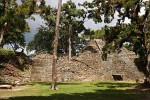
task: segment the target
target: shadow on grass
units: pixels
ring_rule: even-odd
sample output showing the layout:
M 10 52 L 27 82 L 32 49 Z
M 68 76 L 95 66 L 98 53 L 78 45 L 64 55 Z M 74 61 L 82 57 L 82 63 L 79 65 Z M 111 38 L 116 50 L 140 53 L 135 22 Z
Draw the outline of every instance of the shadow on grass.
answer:
M 27 83 L 23 85 L 32 85 L 30 86 L 35 85 L 46 85 L 50 86 L 52 84 L 49 82 L 30 82 L 32 83 Z M 78 82 L 74 83 L 71 83 L 67 82 L 69 83 L 65 82 L 67 83 L 63 82 L 65 83 L 57 83 L 57 85 L 80 85 L 82 83 L 76 83 Z
M 122 88 L 133 87 L 137 86 L 135 87 L 139 87 L 139 84 L 137 83 L 128 83 L 116 82 L 118 83 L 114 82 L 100 82 L 92 85 L 96 85 L 97 87 L 101 87 L 114 88 L 114 89 L 117 88 Z
M 145 93 L 150 93 L 150 91 L 148 90 L 143 90 L 136 88 L 137 89 L 132 88 L 134 89 L 123 89 L 126 87 L 132 87 L 136 85 L 137 84 L 121 83 L 115 83 L 103 82 L 99 82 L 101 83 L 94 84 L 90 83 L 93 85 L 96 85 L 98 87 L 109 87 L 106 89 L 101 89 L 99 88 L 97 89 L 93 92 L 77 93 L 69 93 L 71 94 L 59 93 L 51 94 L 48 96 L 27 96 L 17 97 L 13 97 L 6 99 L 3 100 L 150 100 L 148 99 L 147 98 L 147 94 Z M 79 84 L 69 83 L 63 83 L 61 84 L 66 85 L 70 84 L 68 85 L 74 84 L 72 85 L 77 85 Z M 49 85 L 49 83 L 43 83 L 39 82 L 41 83 L 37 83 L 35 84 Z M 120 90 L 116 88 L 124 88 Z
M 108 89 L 106 90 L 100 90 L 96 91 L 93 93 L 81 93 L 65 94 L 53 94 L 49 96 L 32 96 L 18 97 L 14 97 L 7 99 L 4 100 L 149 100 L 147 99 L 146 99 L 145 95 L 141 95 L 138 93 L 130 93 L 128 92 L 132 90 L 120 90 Z

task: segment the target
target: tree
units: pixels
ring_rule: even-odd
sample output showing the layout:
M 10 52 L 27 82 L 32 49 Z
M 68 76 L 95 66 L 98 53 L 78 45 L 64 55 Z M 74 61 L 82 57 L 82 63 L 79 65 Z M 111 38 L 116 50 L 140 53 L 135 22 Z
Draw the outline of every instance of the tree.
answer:
M 52 53 L 53 47 L 52 43 L 53 45 L 54 31 L 54 30 L 50 28 L 52 27 L 45 27 L 41 26 L 39 29 L 38 33 L 36 33 L 32 41 L 30 42 L 29 43 L 27 47 L 27 51 L 28 49 L 30 51 L 35 50 L 36 53 L 46 52 L 47 53 Z
M 82 38 L 88 41 L 94 39 L 94 37 L 95 31 L 90 29 L 86 29 L 82 35 L 81 36 Z
M 104 38 L 105 30 L 102 28 L 103 29 L 99 29 L 95 31 L 93 36 L 95 40 L 96 39 L 103 39 Z
M 93 2 L 91 3 L 86 2 L 82 5 L 86 7 L 87 7 L 89 14 L 88 18 L 94 18 L 92 19 L 96 22 L 102 22 L 102 14 L 104 17 L 104 22 L 106 23 L 110 23 L 114 18 L 114 16 L 117 12 L 119 17 L 118 21 L 114 27 L 110 27 L 106 26 L 105 29 L 105 37 L 106 43 L 104 47 L 103 48 L 104 55 L 103 56 L 107 57 L 106 54 L 112 51 L 114 52 L 115 51 L 119 52 L 124 43 L 129 43 L 130 49 L 131 50 L 136 53 L 140 57 L 137 59 L 135 59 L 135 63 L 137 66 L 139 70 L 143 72 L 146 78 L 145 79 L 144 85 L 149 85 L 150 87 L 150 70 L 149 72 L 150 67 L 149 63 L 150 63 L 150 38 L 150 30 L 149 26 L 150 26 L 149 22 L 150 18 L 150 1 L 136 0 L 93 0 Z M 142 16 L 140 13 L 140 12 L 142 8 L 145 8 L 145 12 Z M 129 24 L 125 24 L 124 22 L 127 18 L 131 20 Z
M 61 8 L 62 0 L 59 0 L 58 5 L 58 7 L 56 19 L 55 34 L 54 40 L 53 44 L 54 42 L 53 55 L 52 70 L 52 78 L 51 89 L 53 90 L 57 90 L 56 86 L 57 78 L 57 64 L 56 66 L 57 60 L 57 49 L 58 45 L 59 31 L 59 22 L 60 18 Z
M 103 28 L 101 29 L 96 30 L 86 29 L 86 31 L 84 31 L 84 34 L 83 32 L 82 37 L 88 40 L 95 39 L 103 39 L 104 37 L 105 30 Z
M 68 1 L 62 5 L 62 9 L 60 19 L 60 26 L 59 24 L 60 30 L 59 40 L 60 42 L 58 44 L 58 53 L 69 54 L 71 59 L 71 55 L 75 55 L 80 48 L 82 48 L 82 43 L 83 45 L 84 41 L 79 35 L 81 33 L 85 30 L 84 24 L 85 14 L 86 14 L 84 10 L 80 9 L 77 9 L 75 3 L 71 1 Z M 43 51 L 43 47 L 45 48 L 44 51 L 46 50 L 46 52 L 50 52 L 53 50 L 49 48 L 47 48 L 47 42 L 51 43 L 51 41 L 55 32 L 55 26 L 56 20 L 55 18 L 57 9 L 56 11 L 56 9 L 46 5 L 45 4 L 44 0 L 42 0 L 40 6 L 39 4 L 39 9 L 40 15 L 45 21 L 46 26 L 41 26 L 42 29 L 46 29 L 48 31 L 42 31 L 42 32 L 46 32 L 47 33 L 43 33 L 44 34 L 50 35 L 46 38 L 49 38 L 49 41 L 45 42 L 41 42 L 45 36 L 41 36 L 42 34 L 42 33 L 40 32 L 36 33 L 39 34 L 34 36 L 36 36 L 31 43 L 29 43 L 28 47 L 31 49 L 38 51 L 36 52 Z M 83 15 L 84 17 L 84 18 L 82 17 Z M 70 43 L 69 43 L 69 39 L 70 41 Z
M 82 9 L 77 9 L 75 3 L 70 0 L 68 1 L 67 2 L 63 4 L 62 8 L 61 17 L 61 28 L 62 30 L 66 30 L 67 31 L 62 31 L 62 36 L 64 36 L 68 39 L 65 39 L 68 40 L 68 46 L 69 47 L 65 48 L 65 52 L 69 53 L 68 54 L 68 59 L 70 62 L 72 54 L 72 53 L 76 51 L 74 50 L 76 46 L 75 47 L 75 43 L 78 44 L 77 42 L 77 38 L 78 40 L 79 38 L 78 34 L 84 31 L 85 29 L 84 25 L 84 21 L 86 17 L 86 14 L 84 10 Z M 63 40 L 61 41 L 65 41 L 64 40 L 63 38 L 59 41 Z M 75 51 L 72 51 L 73 50 Z
M 56 16 L 57 11 L 54 7 L 53 9 L 49 4 L 48 6 L 44 3 L 46 3 L 45 0 L 41 0 L 41 2 L 39 6 L 38 7 L 37 13 L 38 11 L 38 13 L 45 22 L 45 25 L 42 26 L 41 24 L 41 28 L 40 26 L 39 30 L 37 34 L 36 33 L 32 41 L 30 42 L 29 43 L 27 47 L 27 50 L 35 50 L 36 53 L 46 52 L 47 53 L 52 53 L 53 49 L 53 40 L 55 32 Z
M 27 1 L 22 0 L 22 3 L 20 4 L 18 4 L 16 0 L 0 0 L 0 45 L 2 46 L 6 44 L 10 44 L 13 45 L 14 50 L 18 49 L 21 46 L 25 46 L 25 39 L 23 33 L 24 35 L 24 33 L 29 31 L 28 23 L 26 22 L 26 18 L 27 18 L 33 13 L 35 5 L 36 5 L 36 1 L 34 0 L 30 1 L 32 0 L 25 0 Z

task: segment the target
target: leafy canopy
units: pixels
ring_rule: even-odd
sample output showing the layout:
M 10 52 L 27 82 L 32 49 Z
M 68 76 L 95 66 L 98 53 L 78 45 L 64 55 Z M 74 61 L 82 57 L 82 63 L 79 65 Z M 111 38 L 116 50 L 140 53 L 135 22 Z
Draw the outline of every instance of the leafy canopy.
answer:
M 24 33 L 29 31 L 29 27 L 27 22 L 26 21 L 27 18 L 33 13 L 34 9 L 34 8 L 36 5 L 36 1 L 34 0 L 22 0 L 22 3 L 20 4 L 18 4 L 16 0 L 0 0 L 0 31 L 1 35 L 3 32 L 4 36 L 1 46 L 5 45 L 6 44 L 13 44 L 15 49 L 16 49 L 20 46 L 25 46 L 25 42 Z
M 79 34 L 85 30 L 84 24 L 84 20 L 86 16 L 86 15 L 85 11 L 81 9 L 77 9 L 75 3 L 70 0 L 68 1 L 62 5 L 62 9 L 60 19 L 60 26 L 59 24 L 60 32 L 58 48 L 58 52 L 65 53 L 69 52 L 68 51 L 68 39 L 70 34 L 69 33 L 69 26 L 71 26 L 71 37 L 73 53 L 75 54 L 77 49 L 81 48 L 81 45 L 79 44 L 83 44 L 83 42 L 79 36 Z M 39 6 L 40 15 L 45 21 L 46 26 L 42 26 L 39 31 L 35 36 L 33 40 L 30 44 L 29 42 L 28 48 L 31 50 L 42 51 L 51 52 L 53 47 L 52 46 L 53 43 L 52 42 L 54 36 L 55 28 L 55 20 L 56 12 L 57 10 L 48 5 L 48 6 L 46 5 L 44 0 L 41 0 L 41 2 Z M 46 41 L 45 39 L 46 37 Z

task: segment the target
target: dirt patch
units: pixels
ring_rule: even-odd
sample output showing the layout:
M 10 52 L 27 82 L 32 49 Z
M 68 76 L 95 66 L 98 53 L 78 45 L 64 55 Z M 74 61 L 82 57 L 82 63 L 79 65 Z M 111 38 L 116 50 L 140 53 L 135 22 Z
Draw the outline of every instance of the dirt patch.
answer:
M 4 91 L 18 91 L 23 90 L 29 87 L 27 86 L 12 86 L 12 88 L 10 89 L 6 88 L 4 89 L 0 89 L 1 92 L 1 90 Z
M 23 90 L 29 87 L 27 86 L 16 86 L 12 88 L 12 91 L 18 91 Z
M 10 89 L 5 89 L 7 88 L 3 89 L 0 89 L 0 92 L 3 92 L 1 91 L 6 92 L 10 92 L 23 90 L 28 88 L 28 86 L 24 85 L 20 86 L 14 86 Z M 7 99 L 13 96 L 9 95 L 2 95 L 4 96 L 0 96 L 0 99 Z

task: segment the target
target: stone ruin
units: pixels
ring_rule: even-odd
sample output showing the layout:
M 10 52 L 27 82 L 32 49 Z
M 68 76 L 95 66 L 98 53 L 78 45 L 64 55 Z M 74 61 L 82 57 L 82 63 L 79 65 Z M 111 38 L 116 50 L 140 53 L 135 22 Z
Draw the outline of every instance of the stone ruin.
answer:
M 68 60 L 68 56 L 66 55 L 62 55 L 58 57 L 57 65 L 58 67 L 58 80 L 59 82 L 78 81 L 109 81 L 114 80 L 114 79 L 113 75 L 118 76 L 116 75 L 120 75 L 124 81 L 128 81 L 143 80 L 143 74 L 138 71 L 134 63 L 134 59 L 138 57 L 132 52 L 124 48 L 122 50 L 120 54 L 113 53 L 109 55 L 107 61 L 103 61 L 101 57 L 102 53 L 102 48 L 104 44 L 104 42 L 100 39 L 94 39 L 96 40 L 91 40 L 87 45 L 78 55 L 79 56 L 74 56 L 70 62 Z M 41 55 L 37 55 L 31 59 L 34 61 L 30 71 L 30 81 L 43 82 L 51 81 L 52 61 L 52 55 L 48 54 L 39 54 Z

